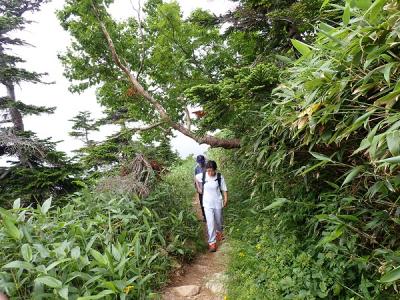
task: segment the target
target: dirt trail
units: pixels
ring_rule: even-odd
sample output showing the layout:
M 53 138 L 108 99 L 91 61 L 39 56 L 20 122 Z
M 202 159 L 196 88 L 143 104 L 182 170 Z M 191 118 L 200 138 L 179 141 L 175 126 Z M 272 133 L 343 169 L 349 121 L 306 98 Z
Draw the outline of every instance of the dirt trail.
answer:
M 184 266 L 180 272 L 172 277 L 169 285 L 164 289 L 161 300 L 182 300 L 186 299 L 209 300 L 223 300 L 225 293 L 224 283 L 226 280 L 226 275 L 224 275 L 226 268 L 228 255 L 227 254 L 229 246 L 226 240 L 225 242 L 219 243 L 218 251 L 214 253 L 206 252 L 199 255 L 191 264 Z M 199 218 L 201 217 L 201 212 L 198 204 L 195 199 L 193 203 Z M 204 222 L 204 238 L 206 238 L 206 226 Z

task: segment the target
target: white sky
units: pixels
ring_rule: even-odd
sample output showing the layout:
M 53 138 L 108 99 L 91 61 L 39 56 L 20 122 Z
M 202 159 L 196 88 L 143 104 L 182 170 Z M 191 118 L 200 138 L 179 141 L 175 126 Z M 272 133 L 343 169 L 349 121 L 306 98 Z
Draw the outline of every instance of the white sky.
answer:
M 47 72 L 49 76 L 42 78 L 46 81 L 57 83 L 48 85 L 22 83 L 20 87 L 16 87 L 16 98 L 28 104 L 58 107 L 53 115 L 32 116 L 24 118 L 25 129 L 35 131 L 41 138 L 52 137 L 54 141 L 64 140 L 58 145 L 58 149 L 68 153 L 82 146 L 81 142 L 69 136 L 68 133 L 71 129 L 72 123 L 68 121 L 80 111 L 86 110 L 91 112 L 93 117 L 98 118 L 102 115 L 102 109 L 96 101 L 94 88 L 82 94 L 72 94 L 68 91 L 69 81 L 62 76 L 63 68 L 56 55 L 62 53 L 70 43 L 69 34 L 62 29 L 55 15 L 55 11 L 62 8 L 64 1 L 54 0 L 50 3 L 43 5 L 42 10 L 26 17 L 35 22 L 27 26 L 24 32 L 18 32 L 16 35 L 35 47 L 18 47 L 14 51 L 28 62 L 23 66 L 31 71 L 42 72 Z M 192 10 L 199 7 L 209 10 L 218 15 L 234 8 L 236 3 L 226 0 L 178 0 L 186 17 Z M 177 136 L 172 142 L 172 146 L 183 157 L 193 154 L 201 154 L 207 149 L 207 145 L 201 145 L 177 132 Z M 124 18 L 134 14 L 130 0 L 116 0 L 110 12 L 117 18 Z M 116 129 L 111 126 L 103 126 L 101 131 L 91 136 L 96 140 L 101 140 Z M 1 86 L 0 95 L 5 95 L 5 89 Z

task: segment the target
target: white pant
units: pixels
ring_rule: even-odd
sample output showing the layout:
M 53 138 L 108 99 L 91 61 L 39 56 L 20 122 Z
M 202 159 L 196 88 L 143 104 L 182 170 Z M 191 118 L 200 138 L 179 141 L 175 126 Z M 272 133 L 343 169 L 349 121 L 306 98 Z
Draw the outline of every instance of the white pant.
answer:
M 204 207 L 206 218 L 208 233 L 208 242 L 209 244 L 217 242 L 216 241 L 216 231 L 221 232 L 222 232 L 223 220 L 223 218 L 222 209 L 209 208 L 205 207 Z

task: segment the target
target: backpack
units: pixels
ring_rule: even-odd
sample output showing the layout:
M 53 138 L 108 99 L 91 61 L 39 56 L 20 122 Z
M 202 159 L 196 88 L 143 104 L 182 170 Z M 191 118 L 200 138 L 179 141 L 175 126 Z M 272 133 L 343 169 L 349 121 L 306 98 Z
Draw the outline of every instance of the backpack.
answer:
M 221 173 L 218 172 L 217 174 L 217 178 L 216 181 L 218 182 L 218 186 L 221 193 L 222 192 L 221 189 Z M 206 172 L 203 172 L 202 179 L 202 194 L 204 194 L 204 186 L 205 182 Z

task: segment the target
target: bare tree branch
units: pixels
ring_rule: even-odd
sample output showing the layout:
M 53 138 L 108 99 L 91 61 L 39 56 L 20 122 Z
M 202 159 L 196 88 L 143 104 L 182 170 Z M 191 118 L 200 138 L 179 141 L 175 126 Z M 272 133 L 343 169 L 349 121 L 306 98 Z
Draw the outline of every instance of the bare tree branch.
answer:
M 190 113 L 187 107 L 188 106 L 185 106 L 186 122 L 186 128 L 189 130 L 191 130 L 191 122 Z
M 137 15 L 137 19 L 139 26 L 139 32 L 142 43 L 144 41 L 143 22 L 141 12 L 142 14 L 141 0 L 138 0 L 138 6 L 137 10 L 136 8 L 133 4 L 132 0 L 130 0 L 131 5 L 134 11 L 135 11 Z M 144 68 L 145 54 L 145 48 L 143 44 L 141 44 L 140 65 L 136 75 L 136 79 L 140 79 L 139 78 Z
M 165 123 L 163 122 L 157 122 L 159 123 L 151 124 L 146 126 L 131 128 L 127 127 L 126 129 L 130 131 L 136 132 L 140 132 L 150 130 L 160 126 Z
M 164 107 L 144 89 L 142 85 L 138 81 L 128 67 L 122 63 L 120 58 L 115 48 L 113 41 L 104 24 L 101 20 L 96 7 L 92 5 L 102 31 L 107 41 L 110 52 L 115 63 L 128 78 L 130 82 L 135 89 L 138 95 L 141 95 L 147 102 L 153 106 L 155 110 L 159 113 L 160 119 L 166 123 L 170 124 L 172 128 L 191 138 L 197 142 L 201 144 L 207 144 L 213 147 L 222 147 L 227 149 L 240 148 L 240 139 L 220 139 L 213 136 L 208 135 L 199 137 L 193 132 L 186 128 L 182 125 L 173 121 L 166 111 Z

